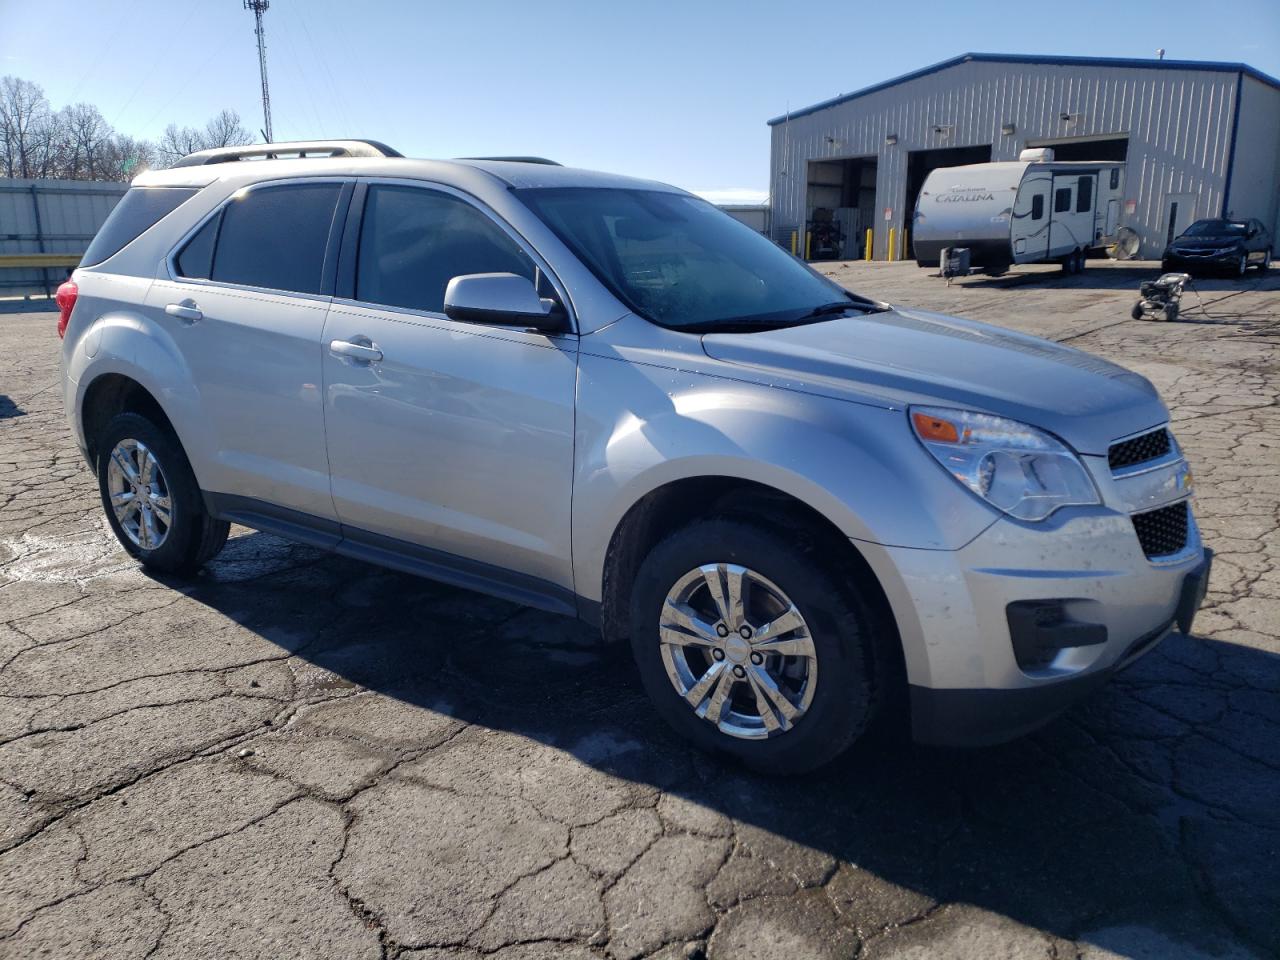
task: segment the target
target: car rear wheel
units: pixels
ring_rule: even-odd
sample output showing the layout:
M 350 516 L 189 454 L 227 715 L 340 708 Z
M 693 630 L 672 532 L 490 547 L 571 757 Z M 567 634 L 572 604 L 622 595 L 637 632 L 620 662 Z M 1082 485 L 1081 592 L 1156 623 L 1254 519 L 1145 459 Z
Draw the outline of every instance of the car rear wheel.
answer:
M 1272 257 L 1270 250 L 1268 251 L 1264 254 L 1264 258 L 1259 265 L 1259 272 L 1266 272 L 1270 270 Z
M 736 519 L 709 519 L 680 530 L 656 546 L 641 564 L 632 593 L 630 638 L 642 681 L 659 713 L 680 733 L 705 750 L 730 754 L 759 771 L 778 774 L 808 771 L 840 755 L 867 727 L 875 715 L 882 684 L 878 682 L 874 612 L 857 591 L 838 580 L 803 541 Z
M 112 530 L 125 549 L 149 569 L 177 575 L 192 575 L 217 553 L 226 542 L 230 524 L 208 517 L 192 469 L 177 439 L 170 432 L 138 414 L 123 413 L 110 420 L 99 439 L 97 470 L 102 504 Z

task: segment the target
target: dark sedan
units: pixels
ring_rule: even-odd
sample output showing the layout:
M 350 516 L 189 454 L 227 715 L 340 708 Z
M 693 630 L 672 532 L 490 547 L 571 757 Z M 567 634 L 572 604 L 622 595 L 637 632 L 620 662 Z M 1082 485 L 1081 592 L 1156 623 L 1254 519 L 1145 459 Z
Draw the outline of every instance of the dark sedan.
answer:
M 1272 238 L 1262 223 L 1256 220 L 1203 219 L 1195 222 L 1182 234 L 1172 241 L 1163 254 L 1162 267 L 1165 272 L 1227 272 L 1242 277 L 1250 266 L 1256 266 L 1261 272 L 1270 269 Z

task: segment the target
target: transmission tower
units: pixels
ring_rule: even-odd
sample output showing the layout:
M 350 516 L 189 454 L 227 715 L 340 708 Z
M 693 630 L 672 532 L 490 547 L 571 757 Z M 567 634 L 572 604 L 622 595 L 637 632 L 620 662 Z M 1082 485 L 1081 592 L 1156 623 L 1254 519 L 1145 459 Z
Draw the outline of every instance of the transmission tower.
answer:
M 269 0 L 243 0 L 244 9 L 253 10 L 256 25 L 255 30 L 260 66 L 262 104 L 264 119 L 264 127 L 263 132 L 266 142 L 273 142 L 270 100 L 268 83 L 265 38 L 263 23 L 263 15 L 269 7 Z

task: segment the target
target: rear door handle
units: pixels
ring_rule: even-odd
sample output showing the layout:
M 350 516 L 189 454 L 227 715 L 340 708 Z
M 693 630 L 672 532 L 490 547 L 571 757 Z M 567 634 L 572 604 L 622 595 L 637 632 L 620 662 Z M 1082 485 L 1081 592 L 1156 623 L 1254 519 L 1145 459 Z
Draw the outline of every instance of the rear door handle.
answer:
M 336 357 L 367 363 L 383 361 L 383 352 L 373 343 L 361 343 L 344 340 L 332 340 L 329 346 L 330 353 Z
M 188 299 L 178 303 L 170 303 L 165 308 L 166 314 L 175 317 L 188 323 L 194 323 L 202 320 L 203 314 L 192 299 Z

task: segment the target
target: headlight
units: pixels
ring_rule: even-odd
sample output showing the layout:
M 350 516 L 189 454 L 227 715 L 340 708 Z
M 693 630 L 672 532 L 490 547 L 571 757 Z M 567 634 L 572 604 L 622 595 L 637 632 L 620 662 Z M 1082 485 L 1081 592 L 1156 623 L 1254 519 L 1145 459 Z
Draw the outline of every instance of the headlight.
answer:
M 1100 504 L 1096 488 L 1076 454 L 1056 438 L 1036 428 L 1004 418 L 968 411 L 927 407 L 912 407 L 909 414 L 913 429 L 925 448 L 960 482 L 995 507 L 1021 520 L 1036 521 L 1045 519 L 1062 506 Z

